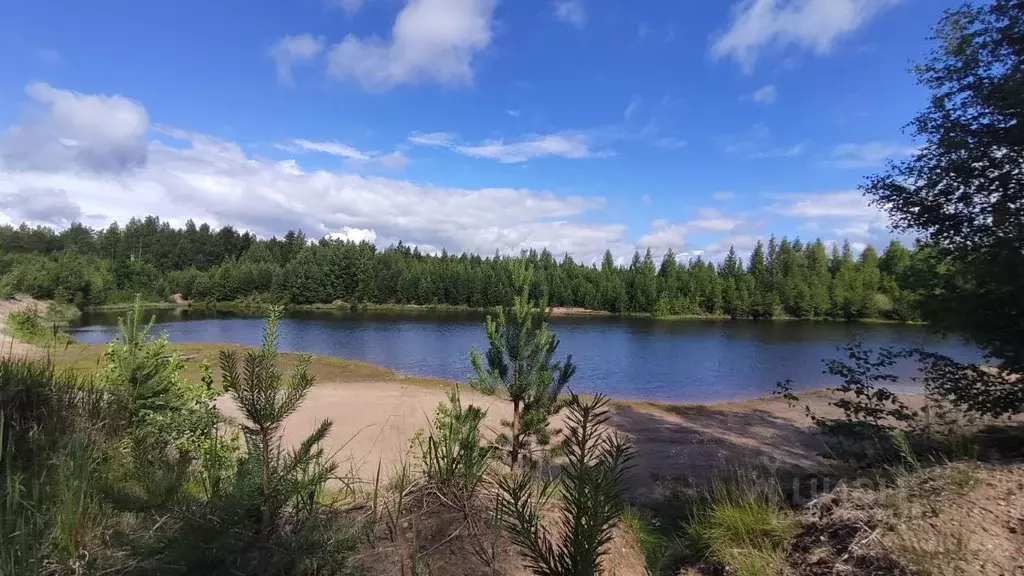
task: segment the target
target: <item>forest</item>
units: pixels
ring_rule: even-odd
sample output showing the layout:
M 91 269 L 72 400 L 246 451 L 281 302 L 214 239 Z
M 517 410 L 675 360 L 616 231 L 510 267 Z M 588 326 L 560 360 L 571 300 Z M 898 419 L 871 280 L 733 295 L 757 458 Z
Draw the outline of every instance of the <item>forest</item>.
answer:
M 931 251 L 893 241 L 880 253 L 870 245 L 856 255 L 849 242 L 829 247 L 820 239 L 809 242 L 772 237 L 766 244 L 759 242 L 746 260 L 733 250 L 718 264 L 698 257 L 682 262 L 670 249 L 657 263 L 649 248 L 643 256 L 637 251 L 628 266 L 618 266 L 609 250 L 600 265 L 578 263 L 568 254 L 557 260 L 548 250 L 523 252 L 518 255 L 426 254 L 401 243 L 380 250 L 372 244 L 327 239 L 309 240 L 301 230 L 265 240 L 227 225 L 219 229 L 191 222 L 177 229 L 153 215 L 97 231 L 76 223 L 61 231 L 25 225 L 0 227 L 0 295 L 19 293 L 70 303 L 81 308 L 126 302 L 136 295 L 158 302 L 177 292 L 189 300 L 208 303 L 244 301 L 301 305 L 341 303 L 353 304 L 446 305 L 489 309 L 511 298 L 511 262 L 522 260 L 535 270 L 531 295 L 551 306 L 659 316 L 726 316 L 736 318 L 804 318 L 917 320 L 924 281 L 940 267 Z

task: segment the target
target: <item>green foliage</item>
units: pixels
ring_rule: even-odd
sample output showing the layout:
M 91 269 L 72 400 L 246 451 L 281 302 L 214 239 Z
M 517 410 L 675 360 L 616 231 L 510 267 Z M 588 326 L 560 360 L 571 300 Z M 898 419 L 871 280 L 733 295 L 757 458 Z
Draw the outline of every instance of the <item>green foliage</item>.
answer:
M 743 576 L 759 576 L 779 573 L 784 564 L 789 543 L 798 530 L 799 524 L 792 512 L 786 509 L 778 481 L 750 474 L 717 479 L 706 496 L 704 504 L 697 507 L 689 527 L 689 534 L 696 549 L 712 562 L 727 567 L 731 573 Z
M 514 472 L 500 481 L 498 505 L 505 528 L 511 539 L 523 552 L 529 569 L 538 576 L 567 576 L 599 573 L 603 554 L 612 537 L 612 531 L 624 509 L 626 492 L 625 475 L 631 466 L 634 452 L 625 439 L 608 431 L 606 426 L 608 418 L 607 398 L 599 396 L 586 401 L 572 393 L 566 407 L 566 436 L 563 443 L 566 460 L 561 479 L 562 500 L 559 507 L 557 533 L 553 533 L 541 523 L 540 512 L 548 503 L 554 487 L 550 480 L 538 488 L 534 476 L 527 472 Z
M 946 329 L 968 335 L 1011 373 L 1024 373 L 1024 263 L 1024 171 L 1024 127 L 1020 112 L 1024 105 L 1024 53 L 1019 48 L 1024 39 L 1024 4 L 1019 0 L 996 0 L 983 3 L 972 3 L 947 11 L 934 30 L 934 50 L 913 69 L 919 83 L 931 93 L 929 105 L 910 122 L 910 134 L 921 144 L 916 153 L 872 178 L 862 187 L 875 203 L 887 211 L 897 229 L 918 235 L 942 263 L 939 273 L 927 278 L 927 295 L 921 301 L 925 318 Z
M 492 448 L 484 445 L 480 435 L 480 426 L 486 414 L 475 406 L 463 407 L 458 388 L 454 386 L 448 395 L 449 403 L 438 405 L 432 427 L 426 437 L 418 439 L 425 477 L 445 495 L 464 501 L 470 500 L 483 479 L 491 460 Z
M 562 408 L 561 394 L 576 370 L 570 355 L 562 362 L 553 360 L 560 342 L 546 325 L 547 309 L 545 300 L 536 305 L 530 298 L 532 271 L 524 266 L 515 266 L 513 270 L 513 284 L 517 292 L 512 303 L 501 308 L 496 319 L 488 316 L 485 327 L 489 344 L 486 354 L 482 357 L 475 349 L 471 353 L 471 362 L 476 376 L 469 381 L 475 389 L 487 394 L 504 393 L 513 406 L 512 419 L 502 423 L 508 432 L 499 437 L 498 444 L 507 450 L 509 464 L 514 468 L 522 461 L 529 465 L 537 464 L 538 449 L 544 449 L 550 442 L 549 419 Z

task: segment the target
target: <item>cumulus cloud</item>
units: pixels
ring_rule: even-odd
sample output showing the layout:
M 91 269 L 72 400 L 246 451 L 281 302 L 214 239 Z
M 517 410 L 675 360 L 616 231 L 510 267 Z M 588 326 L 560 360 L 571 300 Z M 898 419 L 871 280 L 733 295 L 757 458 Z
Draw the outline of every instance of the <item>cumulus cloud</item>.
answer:
M 100 173 L 117 173 L 137 168 L 146 162 L 147 154 L 146 133 L 148 126 L 148 117 L 145 109 L 138 103 L 121 96 L 91 95 L 55 89 L 46 83 L 32 83 L 24 90 L 31 101 L 29 117 L 25 123 L 12 126 L 0 135 L 0 154 L 8 165 L 24 169 L 47 169 L 57 166 L 74 165 L 77 169 Z
M 748 73 L 753 70 L 762 50 L 769 47 L 781 50 L 793 46 L 820 54 L 828 53 L 839 39 L 855 31 L 879 13 L 902 0 L 741 0 L 734 4 L 729 28 L 718 34 L 712 45 L 711 53 L 714 58 L 732 58 Z
M 593 149 L 590 138 L 586 133 L 573 131 L 565 131 L 551 134 L 531 134 L 516 140 L 493 139 L 474 144 L 459 142 L 454 134 L 441 132 L 424 134 L 415 132 L 409 136 L 409 140 L 415 144 L 447 148 L 466 156 L 496 160 L 503 163 L 519 163 L 542 157 L 559 157 L 571 159 L 580 159 L 606 156 L 610 153 Z
M 703 208 L 698 210 L 696 217 L 686 221 L 678 222 L 673 222 L 663 219 L 658 219 L 651 222 L 648 232 L 635 243 L 642 248 L 650 247 L 655 254 L 662 254 L 670 248 L 678 253 L 682 254 L 688 243 L 687 238 L 692 234 L 723 233 L 730 235 L 739 234 L 743 231 L 746 220 L 736 215 L 728 215 L 719 210 L 711 208 Z M 714 258 L 720 250 L 715 250 L 715 244 L 700 251 L 690 251 L 691 255 L 710 253 Z
M 893 143 L 875 141 L 863 143 L 846 143 L 836 146 L 832 151 L 829 159 L 824 162 L 828 165 L 844 168 L 856 168 L 880 166 L 888 159 L 898 159 L 913 155 L 917 152 L 917 147 Z
M 64 227 L 75 221 L 80 220 L 82 216 L 81 208 L 75 203 L 70 200 L 66 191 L 62 189 L 48 188 L 24 188 L 0 197 L 0 208 L 10 224 L 29 222 L 34 224 Z
M 281 83 L 290 85 L 294 82 L 293 69 L 296 65 L 313 59 L 320 54 L 324 47 L 323 37 L 315 37 L 309 34 L 291 36 L 284 36 L 269 49 L 269 55 L 274 61 L 278 79 Z
M 524 248 L 547 248 L 557 254 L 568 252 L 581 261 L 596 261 L 608 246 L 617 254 L 633 252 L 624 225 L 586 221 L 587 213 L 604 207 L 604 198 L 504 187 L 469 189 L 427 185 L 399 179 L 372 177 L 338 171 L 305 169 L 295 158 L 273 159 L 250 155 L 236 143 L 209 135 L 168 127 L 159 128 L 160 133 L 176 140 L 172 146 L 156 140 L 145 142 L 145 161 L 132 170 L 110 174 L 84 169 L 76 154 L 54 157 L 44 164 L 27 164 L 17 152 L 31 156 L 49 150 L 70 132 L 48 129 L 71 126 L 80 145 L 106 146 L 123 140 L 122 135 L 147 132 L 147 123 L 129 131 L 116 129 L 125 110 L 135 110 L 135 117 L 146 118 L 141 106 L 121 97 L 88 96 L 46 87 L 48 102 L 83 101 L 93 105 L 72 108 L 85 116 L 80 117 L 59 106 L 49 106 L 34 122 L 48 131 L 29 123 L 7 131 L 6 146 L 0 150 L 0 212 L 9 218 L 59 226 L 76 219 L 92 226 L 104 226 L 113 220 L 124 222 L 133 217 L 152 213 L 178 226 L 190 218 L 216 225 L 230 224 L 267 237 L 300 227 L 312 237 L 336 234 L 369 239 L 371 231 L 376 243 L 385 245 L 400 240 L 420 246 L 483 253 L 515 253 Z M 48 135 L 52 141 L 42 141 L 39 135 Z
M 773 85 L 767 85 L 760 88 L 751 94 L 751 98 L 754 102 L 767 104 L 771 104 L 775 102 L 777 98 L 777 88 Z
M 582 0 L 555 0 L 553 7 L 555 17 L 559 20 L 572 25 L 578 28 L 582 28 L 586 23 L 587 17 L 586 9 Z
M 374 36 L 361 38 L 351 34 L 330 48 L 328 59 L 328 73 L 339 80 L 351 80 L 370 90 L 387 90 L 400 84 L 422 82 L 434 82 L 442 84 L 465 84 L 473 79 L 472 63 L 476 55 L 489 46 L 492 38 L 492 19 L 495 0 L 409 0 L 396 18 L 389 40 Z
M 777 201 L 768 209 L 776 213 L 802 220 L 806 229 L 832 232 L 837 238 L 846 238 L 880 244 L 891 237 L 888 219 L 884 212 L 869 203 L 867 198 L 858 190 L 846 190 L 833 192 L 770 195 Z
M 377 235 L 374 229 L 364 229 L 345 226 L 338 232 L 334 232 L 326 234 L 327 239 L 353 242 L 357 243 L 364 242 L 374 243 L 377 239 Z

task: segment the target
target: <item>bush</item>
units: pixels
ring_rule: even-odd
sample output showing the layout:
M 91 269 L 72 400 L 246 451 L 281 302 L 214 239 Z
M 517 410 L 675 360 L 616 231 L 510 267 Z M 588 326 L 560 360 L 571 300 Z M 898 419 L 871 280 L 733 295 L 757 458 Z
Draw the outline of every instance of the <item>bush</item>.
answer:
M 7 321 L 12 336 L 24 342 L 39 346 L 63 346 L 72 342 L 72 338 L 58 328 L 59 322 L 41 314 L 37 308 L 31 307 L 14 311 L 9 314 Z
M 490 463 L 493 448 L 483 445 L 480 435 L 480 426 L 486 413 L 474 406 L 463 407 L 457 386 L 449 392 L 449 403 L 438 406 L 432 427 L 427 437 L 418 439 L 425 477 L 446 495 L 466 502 L 470 499 L 483 479 Z

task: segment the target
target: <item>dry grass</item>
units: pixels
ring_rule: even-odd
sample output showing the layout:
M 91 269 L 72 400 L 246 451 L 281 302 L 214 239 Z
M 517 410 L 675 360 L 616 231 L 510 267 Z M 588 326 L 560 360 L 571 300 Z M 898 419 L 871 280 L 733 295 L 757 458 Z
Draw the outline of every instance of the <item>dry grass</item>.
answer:
M 975 463 L 954 463 L 918 470 L 899 470 L 866 486 L 843 485 L 807 506 L 804 511 L 804 527 L 791 546 L 786 574 L 805 576 L 858 574 L 882 574 L 932 576 L 1007 574 L 1024 574 L 1024 561 L 1019 552 L 1024 546 L 1019 525 L 1024 519 L 1024 466 L 987 466 Z

